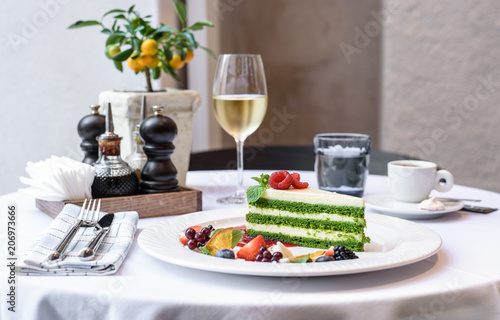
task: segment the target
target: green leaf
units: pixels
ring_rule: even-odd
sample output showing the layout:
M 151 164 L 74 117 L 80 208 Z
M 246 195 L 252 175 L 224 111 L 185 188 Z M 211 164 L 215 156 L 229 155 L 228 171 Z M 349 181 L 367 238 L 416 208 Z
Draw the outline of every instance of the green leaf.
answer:
M 124 13 L 127 11 L 120 9 L 115 9 L 111 10 L 107 12 L 103 15 L 103 18 L 108 15 L 112 13 Z
M 201 253 L 206 255 L 213 256 L 209 249 L 204 246 L 200 247 L 200 249 Z
M 186 57 L 186 52 L 184 50 L 180 50 L 180 56 L 182 61 L 184 61 Z
M 194 48 L 197 48 L 198 46 L 197 42 L 196 42 L 193 34 L 189 32 L 183 32 L 182 34 L 189 42 Z
M 259 186 L 269 188 L 269 174 L 261 174 L 260 177 L 251 177 L 251 178 L 259 183 Z
M 121 19 L 126 20 L 128 21 L 126 17 L 124 16 L 126 15 L 120 14 L 115 16 L 114 15 L 114 19 Z
M 87 21 L 78 21 L 68 27 L 68 29 L 72 29 L 84 27 L 89 26 L 97 25 L 101 25 L 101 23 L 97 21 L 91 20 Z
M 106 29 L 102 29 L 101 32 L 101 33 L 110 35 L 112 32 L 111 30 L 104 28 Z
M 164 50 L 165 56 L 167 61 L 168 61 L 172 60 L 173 56 L 173 54 L 171 50 L 169 48 L 165 47 Z
M 179 83 L 181 83 L 181 79 L 179 77 L 175 72 L 170 66 L 168 63 L 167 64 L 163 64 L 163 68 L 164 72 L 171 76 L 173 79 Z
M 310 257 L 310 255 L 307 256 L 296 260 L 290 260 L 290 263 L 307 263 L 309 261 Z
M 106 45 L 115 44 L 121 42 L 125 35 L 117 34 L 114 33 L 110 35 L 106 41 Z
M 213 23 L 209 21 L 203 20 L 201 21 L 199 21 L 188 27 L 188 28 L 186 29 L 195 31 L 198 30 L 202 30 L 205 26 L 208 27 L 214 27 Z
M 131 14 L 134 9 L 135 5 L 133 5 L 128 9 L 128 13 Z
M 233 249 L 239 242 L 244 235 L 245 233 L 245 231 L 236 229 L 233 229 L 232 232 L 232 239 L 231 248 Z
M 145 29 L 145 26 L 141 25 L 139 26 L 138 27 L 134 29 L 134 33 L 138 32 Z
M 132 59 L 136 59 L 138 56 L 139 58 L 140 52 L 137 52 L 135 53 L 131 56 Z
M 116 68 L 121 72 L 123 72 L 123 69 L 122 62 L 117 61 L 113 61 Z
M 202 46 L 200 46 L 200 48 L 206 51 L 212 58 L 216 59 L 216 54 L 215 56 L 214 52 L 207 48 Z
M 185 27 L 186 23 L 187 12 L 185 4 L 181 1 L 176 1 L 174 2 L 175 10 L 181 22 L 182 27 Z
M 118 61 L 121 62 L 127 60 L 133 52 L 133 48 L 131 48 L 121 52 L 115 56 L 113 58 L 114 61 Z
M 157 29 L 156 29 L 155 33 L 164 33 L 168 32 L 169 33 L 173 33 L 174 31 L 172 27 L 164 25 L 161 26 Z
M 247 202 L 250 203 L 256 202 L 265 192 L 268 188 L 260 186 L 250 186 L 247 190 Z
M 125 27 L 129 33 L 133 34 L 134 32 L 133 27 L 131 25 L 127 24 L 125 24 Z
M 152 78 L 156 80 L 157 79 L 159 79 L 161 75 L 161 71 L 159 67 L 158 67 L 156 68 L 155 68 L 151 70 L 153 72 L 151 72 L 152 74 Z

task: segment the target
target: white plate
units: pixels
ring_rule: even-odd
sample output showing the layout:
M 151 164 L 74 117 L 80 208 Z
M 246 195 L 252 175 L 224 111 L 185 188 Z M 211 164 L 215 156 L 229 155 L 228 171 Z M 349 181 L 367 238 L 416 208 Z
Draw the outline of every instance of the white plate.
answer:
M 365 214 L 367 222 L 366 235 L 371 238 L 371 243 L 365 245 L 365 252 L 358 252 L 359 259 L 321 263 L 292 264 L 288 263 L 270 263 L 250 262 L 242 260 L 228 260 L 205 255 L 190 250 L 179 242 L 178 237 L 186 228 L 195 225 L 207 226 L 211 224 L 216 228 L 235 226 L 245 224 L 246 208 L 229 208 L 223 209 L 198 212 L 175 217 L 161 222 L 147 228 L 141 232 L 138 238 L 139 246 L 146 252 L 157 259 L 178 265 L 201 270 L 225 273 L 248 275 L 281 277 L 286 276 L 325 276 L 357 273 L 387 269 L 414 263 L 430 256 L 437 252 L 441 246 L 441 239 L 439 235 L 428 228 L 409 221 L 370 213 Z M 295 247 L 290 249 L 296 254 L 301 254 L 316 251 L 320 249 Z
M 464 204 L 460 201 L 447 202 L 443 202 L 445 209 L 434 211 L 422 210 L 418 208 L 418 203 L 408 203 L 395 201 L 391 194 L 376 194 L 374 195 L 369 195 L 364 197 L 366 207 L 375 210 L 376 212 L 400 218 L 411 219 L 431 219 L 441 217 L 448 213 L 457 211 L 463 208 Z

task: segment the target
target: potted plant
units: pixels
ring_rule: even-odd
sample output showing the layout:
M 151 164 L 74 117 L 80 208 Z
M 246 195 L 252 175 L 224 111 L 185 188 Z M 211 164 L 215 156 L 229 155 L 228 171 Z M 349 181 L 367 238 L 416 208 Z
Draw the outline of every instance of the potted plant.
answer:
M 105 56 L 112 61 L 117 70 L 123 73 L 124 65 L 137 74 L 144 74 L 146 81 L 146 91 L 122 91 L 110 90 L 102 92 L 99 96 L 99 101 L 101 105 L 108 102 L 112 102 L 115 127 L 115 131 L 123 136 L 122 147 L 122 155 L 126 156 L 131 150 L 132 138 L 132 132 L 139 120 L 142 96 L 146 96 L 148 111 L 152 113 L 152 106 L 159 105 L 164 106 L 164 113 L 173 119 L 178 127 L 178 134 L 174 143 L 176 147 L 172 159 L 178 171 L 178 179 L 181 184 L 185 184 L 185 177 L 188 167 L 192 136 L 192 116 L 201 103 L 200 95 L 194 90 L 153 90 L 152 79 L 158 79 L 163 72 L 180 82 L 176 71 L 182 68 L 193 59 L 195 50 L 200 48 L 206 51 L 215 58 L 214 53 L 209 49 L 198 44 L 193 33 L 206 27 L 214 27 L 210 21 L 200 21 L 188 26 L 186 22 L 187 15 L 184 2 L 174 0 L 173 4 L 181 25 L 180 29 L 161 24 L 156 28 L 152 26 L 149 20 L 150 15 L 142 16 L 132 5 L 128 10 L 116 9 L 110 10 L 103 15 L 100 21 L 94 20 L 78 21 L 67 28 L 72 29 L 93 26 L 102 27 L 101 33 L 107 35 L 105 46 Z M 104 20 L 110 20 L 106 25 Z

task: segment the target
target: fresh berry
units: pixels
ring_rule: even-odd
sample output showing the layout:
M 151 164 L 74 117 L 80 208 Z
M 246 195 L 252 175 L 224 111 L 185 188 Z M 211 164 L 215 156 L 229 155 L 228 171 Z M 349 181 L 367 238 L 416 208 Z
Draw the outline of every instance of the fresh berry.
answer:
M 258 236 L 241 248 L 236 254 L 238 258 L 247 260 L 248 261 L 255 261 L 255 259 L 259 253 L 259 249 L 264 245 L 264 239 L 262 235 L 258 235 Z
M 209 228 L 205 227 L 203 228 L 202 228 L 200 232 L 202 232 L 205 236 L 206 239 L 210 238 L 211 230 Z
M 196 233 L 196 231 L 192 228 L 187 228 L 185 232 L 185 236 L 186 238 L 191 240 L 192 238 L 193 240 Z
M 331 256 L 323 255 L 325 256 L 321 256 L 316 259 L 315 262 L 325 262 L 334 261 L 334 260 Z
M 256 257 L 255 260 L 257 262 L 261 262 L 263 258 L 263 255 L 259 253 Z
M 287 171 L 279 171 L 272 173 L 270 177 L 269 178 L 269 185 L 273 188 L 282 190 L 289 189 L 292 184 L 293 179 L 289 172 Z
M 334 250 L 332 257 L 335 260 L 344 260 L 357 259 L 358 257 L 354 252 L 344 246 L 336 246 L 333 248 Z
M 215 229 L 212 225 L 208 225 L 208 228 L 212 231 L 216 230 Z
M 304 189 L 308 187 L 310 185 L 306 182 L 301 182 L 300 179 L 300 174 L 298 173 L 293 173 L 291 174 L 292 178 L 292 186 L 297 189 Z
M 229 249 L 221 249 L 217 251 L 215 256 L 219 258 L 230 259 L 235 259 L 234 251 Z
M 198 242 L 194 240 L 189 240 L 187 243 L 187 247 L 192 250 L 193 250 L 198 246 Z
M 273 252 L 272 259 L 276 259 L 276 261 L 278 261 L 283 258 L 283 254 L 280 252 L 275 252 L 274 254 Z
M 189 239 L 185 236 L 181 237 L 179 240 L 182 244 L 183 245 L 187 245 L 187 242 L 191 239 Z
M 333 256 L 334 251 L 334 247 L 333 246 L 331 247 L 326 251 L 324 255 L 327 256 Z
M 264 259 L 266 259 L 270 260 L 272 258 L 272 254 L 268 251 L 267 250 L 263 252 L 262 255 Z
M 269 251 L 268 250 L 265 246 L 263 246 L 259 248 L 259 253 L 261 253 L 261 254 L 265 252 L 265 251 Z
M 200 243 L 206 242 L 205 241 L 206 239 L 205 234 L 200 231 L 201 232 L 196 233 L 194 239 L 195 240 Z
M 272 262 L 271 261 L 271 260 L 266 258 L 264 258 L 260 261 L 266 263 Z

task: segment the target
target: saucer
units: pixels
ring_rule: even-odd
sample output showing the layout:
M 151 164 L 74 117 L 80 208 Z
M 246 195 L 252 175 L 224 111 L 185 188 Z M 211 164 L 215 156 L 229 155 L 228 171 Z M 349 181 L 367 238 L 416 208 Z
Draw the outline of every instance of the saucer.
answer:
M 463 208 L 464 203 L 460 201 L 446 202 L 442 201 L 445 206 L 445 210 L 428 211 L 430 210 L 422 210 L 418 208 L 418 203 L 409 203 L 396 201 L 391 194 L 375 194 L 373 195 L 368 195 L 364 197 L 366 207 L 383 214 L 400 218 L 416 220 L 417 219 L 432 219 L 441 217 L 448 213 L 457 211 Z

